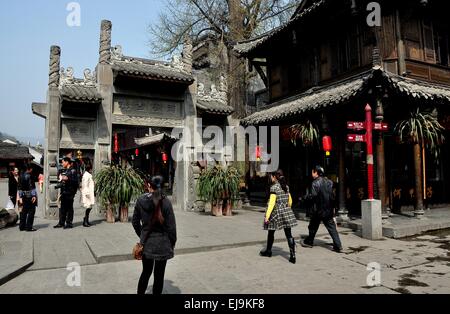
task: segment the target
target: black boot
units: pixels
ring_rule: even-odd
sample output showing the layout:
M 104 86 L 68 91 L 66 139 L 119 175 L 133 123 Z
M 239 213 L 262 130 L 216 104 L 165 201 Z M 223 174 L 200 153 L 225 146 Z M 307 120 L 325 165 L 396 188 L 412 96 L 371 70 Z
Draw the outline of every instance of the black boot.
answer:
M 290 251 L 290 255 L 289 262 L 295 264 L 296 262 L 296 244 L 294 238 L 289 238 L 288 241 L 288 243 Z
M 89 223 L 88 225 L 88 221 L 87 217 L 84 217 L 83 220 L 83 226 L 86 227 L 90 227 Z
M 272 251 L 267 249 L 260 251 L 260 256 L 269 257 L 273 256 L 272 255 Z

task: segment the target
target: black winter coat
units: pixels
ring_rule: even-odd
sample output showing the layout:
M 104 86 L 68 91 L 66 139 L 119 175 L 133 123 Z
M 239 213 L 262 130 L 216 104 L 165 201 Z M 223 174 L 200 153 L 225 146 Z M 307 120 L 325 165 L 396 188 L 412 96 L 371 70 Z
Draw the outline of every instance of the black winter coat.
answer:
M 151 220 L 155 207 L 151 194 L 145 194 L 139 198 L 136 203 L 132 221 L 132 225 L 142 244 L 144 244 L 144 254 L 146 258 L 157 260 L 167 260 L 173 258 L 174 254 L 174 249 L 177 239 L 176 224 L 175 217 L 171 203 L 167 198 L 163 197 L 162 210 L 162 214 L 164 218 L 163 225 L 158 222 L 151 226 Z M 147 232 L 151 232 L 150 233 L 147 239 Z
M 307 197 L 308 200 L 312 201 L 313 205 L 312 214 L 324 218 L 328 218 L 333 217 L 334 211 L 334 200 L 335 200 L 333 192 L 333 182 L 325 177 L 318 177 L 313 181 L 311 193 Z

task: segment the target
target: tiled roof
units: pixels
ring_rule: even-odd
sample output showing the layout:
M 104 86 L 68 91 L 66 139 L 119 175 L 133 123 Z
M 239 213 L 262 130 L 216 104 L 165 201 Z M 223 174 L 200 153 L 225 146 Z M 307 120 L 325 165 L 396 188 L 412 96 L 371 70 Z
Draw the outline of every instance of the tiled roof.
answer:
M 18 145 L 1 142 L 0 143 L 0 159 L 6 160 L 5 159 L 11 160 L 18 159 L 33 159 L 34 157 L 29 153 L 29 149 L 27 147 Z
M 389 83 L 388 86 L 392 89 L 396 90 L 399 93 L 410 97 L 428 100 L 450 102 L 450 86 L 443 85 L 410 78 L 408 78 L 385 72 L 382 74 Z
M 136 76 L 140 76 L 140 77 L 157 79 L 191 84 L 194 80 L 193 76 L 178 69 L 173 67 L 168 63 L 146 59 L 126 57 L 122 57 L 122 60 L 113 60 L 112 64 L 113 70 L 114 70 L 125 75 Z
M 203 111 L 214 114 L 227 114 L 225 115 L 231 114 L 234 110 L 232 107 L 219 101 L 209 100 L 211 101 L 203 100 L 199 99 L 198 101 L 197 99 L 197 108 Z
M 327 0 L 320 0 L 315 2 L 305 9 L 294 16 L 286 23 L 264 34 L 245 41 L 240 42 L 234 46 L 234 50 L 240 55 L 247 55 L 253 50 L 277 35 L 286 30 L 287 30 L 294 24 L 312 12 L 313 12 L 327 2 Z
M 374 74 L 370 71 L 323 87 L 314 87 L 303 93 L 280 101 L 272 104 L 270 108 L 259 111 L 247 117 L 241 121 L 244 125 L 261 124 L 267 123 L 274 121 L 280 120 L 309 111 L 323 109 L 349 100 L 361 94 L 365 89 L 368 80 Z
M 95 86 L 87 86 L 74 83 L 76 84 L 68 84 L 62 85 L 60 89 L 61 91 L 61 96 L 65 99 L 70 101 L 81 102 L 101 102 L 102 96 L 98 92 Z
M 303 93 L 271 104 L 270 107 L 254 113 L 245 118 L 241 122 L 245 125 L 253 125 L 268 123 L 281 120 L 310 111 L 322 109 L 348 101 L 354 97 L 358 96 L 365 92 L 367 88 L 369 79 L 375 77 L 375 73 L 381 74 L 382 82 L 391 92 L 408 97 L 424 100 L 429 100 L 442 103 L 450 103 L 450 86 L 404 77 L 378 69 L 374 69 L 323 87 L 315 87 Z

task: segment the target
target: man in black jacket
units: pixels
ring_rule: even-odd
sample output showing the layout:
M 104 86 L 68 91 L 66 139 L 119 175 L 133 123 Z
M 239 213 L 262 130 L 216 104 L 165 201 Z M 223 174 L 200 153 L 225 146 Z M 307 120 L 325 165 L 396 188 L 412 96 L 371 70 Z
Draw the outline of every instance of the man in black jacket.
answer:
M 24 207 L 20 213 L 20 222 L 19 227 L 20 231 L 24 231 L 33 232 L 37 230 L 33 228 L 34 219 L 37 203 L 37 195 L 34 181 L 32 175 L 33 169 L 31 165 L 26 165 L 25 171 L 20 178 L 19 191 L 19 203 Z
M 304 247 L 313 248 L 314 239 L 321 222 L 323 222 L 333 240 L 333 250 L 337 252 L 342 252 L 342 246 L 333 216 L 334 216 L 333 201 L 334 203 L 333 186 L 333 182 L 324 176 L 324 169 L 317 165 L 312 171 L 312 176 L 314 180 L 312 184 L 312 188 L 311 192 L 307 197 L 307 199 L 312 201 L 313 205 L 309 226 L 308 225 L 309 234 L 301 244 Z
M 74 198 L 78 188 L 79 184 L 78 175 L 76 170 L 72 166 L 73 161 L 70 157 L 65 157 L 62 161 L 63 169 L 61 173 L 60 178 L 59 188 L 61 188 L 61 206 L 60 210 L 59 223 L 53 228 L 61 228 L 68 229 L 73 228 L 73 219 L 74 211 L 73 206 Z

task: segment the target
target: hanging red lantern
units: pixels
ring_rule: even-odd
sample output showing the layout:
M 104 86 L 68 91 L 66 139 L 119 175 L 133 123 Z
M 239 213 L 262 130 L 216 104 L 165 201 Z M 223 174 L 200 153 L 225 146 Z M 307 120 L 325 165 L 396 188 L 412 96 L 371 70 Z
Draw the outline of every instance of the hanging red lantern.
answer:
M 136 148 L 135 153 L 136 157 L 140 156 L 139 155 L 139 150 L 140 149 Z
M 118 153 L 119 151 L 118 136 L 117 132 L 116 134 L 115 132 L 114 139 L 114 153 Z
M 262 160 L 261 159 L 261 146 L 256 146 L 255 153 L 257 162 L 258 161 Z
M 332 140 L 330 136 L 324 136 L 322 140 L 323 148 L 323 149 L 326 153 L 326 156 L 330 156 L 330 153 L 332 149 Z
M 166 164 L 168 160 L 168 156 L 165 152 L 163 153 L 162 154 L 162 160 L 164 164 Z

